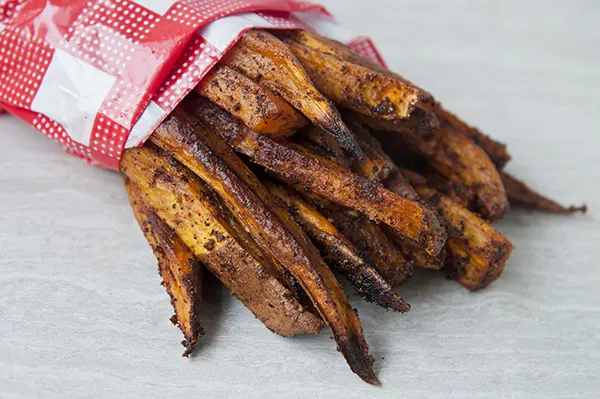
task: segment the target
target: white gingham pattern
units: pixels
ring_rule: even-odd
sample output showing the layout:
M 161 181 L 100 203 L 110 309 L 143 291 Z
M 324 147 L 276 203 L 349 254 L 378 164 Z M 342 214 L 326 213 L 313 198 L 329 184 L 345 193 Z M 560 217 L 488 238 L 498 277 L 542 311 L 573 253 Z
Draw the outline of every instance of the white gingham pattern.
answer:
M 322 7 L 303 1 L 285 0 L 72 0 L 59 7 L 33 0 L 0 0 L 0 114 L 2 108 L 24 120 L 62 145 L 65 150 L 101 167 L 118 169 L 123 149 L 137 146 L 144 142 L 158 125 L 195 86 L 235 43 L 242 33 L 251 28 L 289 29 L 308 28 L 351 45 L 355 51 L 383 63 L 370 40 L 350 33 L 338 25 Z

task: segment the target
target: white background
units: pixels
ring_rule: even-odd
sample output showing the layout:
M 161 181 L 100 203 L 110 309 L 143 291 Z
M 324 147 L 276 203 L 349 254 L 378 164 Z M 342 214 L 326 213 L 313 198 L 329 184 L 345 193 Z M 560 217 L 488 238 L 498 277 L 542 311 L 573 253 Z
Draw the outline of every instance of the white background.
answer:
M 0 397 L 242 397 L 246 398 L 291 397 L 488 398 L 595 398 L 600 390 L 600 249 L 600 195 L 600 4 L 596 1 L 504 1 L 380 0 L 360 1 L 330 0 L 324 2 L 344 24 L 373 36 L 392 68 L 433 92 L 451 109 L 498 138 L 508 142 L 515 159 L 508 170 L 534 183 L 536 187 L 567 203 L 587 201 L 593 211 L 585 216 L 566 217 L 515 211 L 499 226 L 517 246 L 503 276 L 486 291 L 473 294 L 435 274 L 421 273 L 400 292 L 413 304 L 413 310 L 405 316 L 384 312 L 355 298 L 383 387 L 373 389 L 351 373 L 327 334 L 286 340 L 271 334 L 222 288 L 209 290 L 203 321 L 207 334 L 195 359 L 181 359 L 181 333 L 167 321 L 172 312 L 156 271 L 155 261 L 131 214 L 118 174 L 95 169 L 62 152 L 58 145 L 11 117 L 0 118 Z

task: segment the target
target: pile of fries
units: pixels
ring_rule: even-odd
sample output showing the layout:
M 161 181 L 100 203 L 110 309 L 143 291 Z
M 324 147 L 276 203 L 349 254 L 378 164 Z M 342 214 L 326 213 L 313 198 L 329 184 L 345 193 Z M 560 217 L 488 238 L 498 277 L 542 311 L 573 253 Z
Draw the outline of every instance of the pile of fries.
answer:
M 185 356 L 191 354 L 201 335 L 203 270 L 212 272 L 267 328 L 280 335 L 317 334 L 327 325 L 351 369 L 368 384 L 379 384 L 361 324 L 334 272 L 348 279 L 365 300 L 398 312 L 407 312 L 411 307 L 395 291 L 410 278 L 414 268 L 441 270 L 471 291 L 485 287 L 500 276 L 513 248 L 509 240 L 490 225 L 505 216 L 511 202 L 552 212 L 572 213 L 586 208 L 566 208 L 545 198 L 502 170 L 511 157 L 505 147 L 445 110 L 429 93 L 391 72 L 359 56 L 341 44 L 307 31 L 269 32 L 252 29 L 246 34 L 185 101 L 161 124 L 143 147 L 125 151 L 121 169 L 134 213 L 157 258 L 162 278 L 176 313 L 172 320 L 184 333 Z

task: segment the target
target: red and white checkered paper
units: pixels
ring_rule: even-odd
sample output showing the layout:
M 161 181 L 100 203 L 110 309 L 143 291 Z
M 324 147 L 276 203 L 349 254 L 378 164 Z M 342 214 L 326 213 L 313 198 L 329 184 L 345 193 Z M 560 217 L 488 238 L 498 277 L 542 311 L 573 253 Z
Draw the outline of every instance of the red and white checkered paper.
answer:
M 324 8 L 304 1 L 285 0 L 68 0 L 0 0 L 0 108 L 22 119 L 61 144 L 66 151 L 101 167 L 118 169 L 123 149 L 141 145 L 161 122 L 236 42 L 244 31 L 253 28 L 278 29 L 311 29 L 331 38 L 347 43 L 357 52 L 377 62 L 384 63 L 369 39 L 351 33 L 337 24 Z

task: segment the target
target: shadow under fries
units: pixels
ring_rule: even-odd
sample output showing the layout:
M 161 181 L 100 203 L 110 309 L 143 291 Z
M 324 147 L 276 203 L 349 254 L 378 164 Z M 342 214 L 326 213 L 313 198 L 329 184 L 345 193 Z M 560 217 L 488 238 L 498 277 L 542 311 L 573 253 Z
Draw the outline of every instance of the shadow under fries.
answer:
M 202 358 L 204 349 L 211 346 L 216 337 L 220 336 L 225 321 L 225 309 L 230 308 L 236 299 L 230 293 L 214 275 L 205 269 L 203 281 L 203 304 L 200 313 L 200 322 L 204 332 L 198 341 L 198 345 L 190 356 L 190 359 Z

